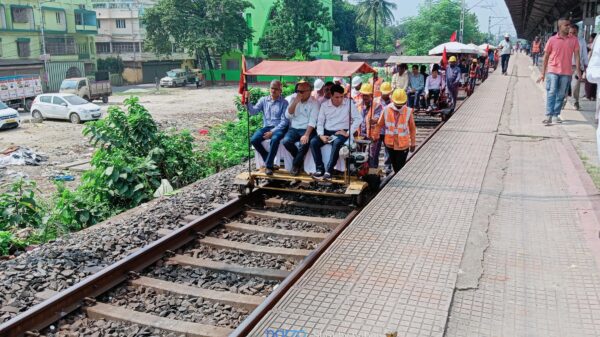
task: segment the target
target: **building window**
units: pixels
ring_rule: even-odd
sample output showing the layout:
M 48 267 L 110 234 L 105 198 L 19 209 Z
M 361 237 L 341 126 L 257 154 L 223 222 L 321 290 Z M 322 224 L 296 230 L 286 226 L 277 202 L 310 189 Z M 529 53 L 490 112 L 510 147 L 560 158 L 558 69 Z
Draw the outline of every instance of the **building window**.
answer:
M 29 41 L 21 40 L 22 41 L 17 40 L 17 44 L 18 56 L 21 57 L 29 57 L 30 55 L 30 43 Z
M 113 53 L 127 53 L 140 52 L 139 45 L 138 43 L 128 42 L 113 42 L 112 45 L 113 49 Z
M 3 55 L 3 49 L 2 40 L 0 37 L 0 57 L 4 56 Z
M 97 20 L 97 28 L 100 29 L 101 27 L 101 20 Z
M 45 38 L 46 49 L 46 53 L 52 55 L 73 55 L 77 54 L 75 44 L 75 39 L 72 37 L 68 37 L 64 38 Z
M 5 9 L 3 5 L 0 5 L 0 29 L 6 29 L 6 24 Z
M 226 63 L 226 69 L 229 70 L 240 70 L 240 64 L 239 60 L 227 60 Z
M 110 43 L 106 42 L 98 42 L 97 41 L 96 46 L 97 53 L 102 54 L 108 54 L 111 52 L 110 49 Z
M 16 7 L 12 7 L 11 9 L 12 19 L 13 23 L 29 23 L 30 21 L 31 8 Z
M 80 13 L 75 13 L 75 24 L 78 25 L 83 25 L 83 15 Z
M 126 28 L 126 26 L 125 19 L 116 19 L 116 28 L 122 29 Z
M 56 12 L 55 15 L 56 19 L 56 23 L 59 24 L 61 23 L 61 17 L 60 12 Z

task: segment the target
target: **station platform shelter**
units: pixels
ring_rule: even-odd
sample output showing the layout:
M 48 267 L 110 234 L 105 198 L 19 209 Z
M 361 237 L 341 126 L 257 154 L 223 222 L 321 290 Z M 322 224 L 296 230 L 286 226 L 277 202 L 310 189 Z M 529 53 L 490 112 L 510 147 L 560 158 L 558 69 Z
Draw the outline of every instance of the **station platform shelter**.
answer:
M 495 72 L 475 92 L 443 127 L 390 182 L 253 330 L 251 336 L 265 336 L 266 331 L 295 330 L 298 336 L 385 336 L 388 332 L 401 336 L 600 336 L 600 195 L 587 169 L 599 165 L 593 146 L 595 134 L 592 113 L 576 111 L 564 112 L 565 123 L 544 127 L 544 90 L 533 80 L 529 57 L 519 54 L 511 58 L 508 77 Z

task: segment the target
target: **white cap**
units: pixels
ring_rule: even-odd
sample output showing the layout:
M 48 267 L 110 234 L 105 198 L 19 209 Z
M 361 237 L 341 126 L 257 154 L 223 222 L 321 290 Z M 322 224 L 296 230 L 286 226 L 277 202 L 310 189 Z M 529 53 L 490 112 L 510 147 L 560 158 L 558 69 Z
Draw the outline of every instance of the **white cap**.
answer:
M 333 80 L 334 84 L 336 82 L 340 82 L 341 84 L 342 80 L 340 77 L 334 77 Z
M 510 37 L 509 33 L 505 33 L 504 35 L 505 39 L 506 37 Z
M 314 83 L 314 89 L 317 91 L 321 90 L 323 87 L 325 83 L 324 82 L 322 79 L 316 79 Z
M 359 76 L 356 76 L 352 78 L 352 87 L 357 87 L 358 85 L 363 83 L 363 79 Z

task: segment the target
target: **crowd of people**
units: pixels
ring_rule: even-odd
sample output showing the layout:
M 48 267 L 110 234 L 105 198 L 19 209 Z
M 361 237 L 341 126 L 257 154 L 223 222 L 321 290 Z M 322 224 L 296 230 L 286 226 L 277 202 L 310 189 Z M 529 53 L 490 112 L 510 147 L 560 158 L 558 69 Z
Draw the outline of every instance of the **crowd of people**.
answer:
M 298 82 L 294 94 L 286 98 L 282 97 L 282 82 L 275 80 L 270 83 L 270 95 L 262 98 L 255 104 L 246 103 L 250 115 L 263 114 L 263 126 L 252 135 L 251 143 L 265 163 L 265 174 L 270 175 L 279 168 L 273 163 L 281 143 L 293 158 L 293 164 L 290 174 L 296 176 L 302 172 L 305 157 L 310 150 L 317 170 L 311 176 L 318 180 L 331 180 L 334 173 L 340 150 L 350 137 L 371 139 L 369 167 L 378 168 L 381 148 L 385 148 L 385 173 L 397 172 L 404 166 L 409 152 L 415 150 L 416 132 L 413 110 L 408 104 L 409 98 L 407 92 L 418 93 L 425 92 L 425 79 L 421 77 L 412 81 L 408 80 L 405 87 L 378 79 L 363 83 L 362 77 L 356 75 L 350 84 L 346 84 L 340 77 L 327 82 L 317 78 L 312 85 L 305 81 Z M 327 144 L 331 144 L 330 158 L 323 158 L 321 148 Z M 265 140 L 271 140 L 266 149 L 263 145 Z M 428 91 L 432 96 L 439 87 Z

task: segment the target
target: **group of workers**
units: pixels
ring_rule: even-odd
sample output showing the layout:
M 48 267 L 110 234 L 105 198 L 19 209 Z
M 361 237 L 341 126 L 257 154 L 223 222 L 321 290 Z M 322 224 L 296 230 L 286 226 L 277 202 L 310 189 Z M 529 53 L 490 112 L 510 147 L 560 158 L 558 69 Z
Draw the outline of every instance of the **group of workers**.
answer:
M 408 95 L 404 88 L 393 89 L 392 84 L 376 78 L 364 83 L 360 76 L 352 78 L 352 86 L 345 84 L 340 77 L 327 82 L 320 79 L 315 80 L 313 88 L 310 83 L 303 81 L 297 83 L 295 93 L 287 98 L 282 97 L 282 82 L 275 80 L 270 83 L 270 96 L 262 97 L 256 104 L 246 103 L 250 116 L 263 112 L 263 127 L 256 131 L 251 138 L 251 143 L 265 163 L 265 174 L 270 175 L 278 168 L 273 163 L 281 143 L 294 158 L 290 174 L 297 177 L 303 169 L 304 159 L 310 149 L 317 170 L 311 174 L 313 178 L 319 180 L 331 180 L 338 160 L 340 150 L 351 136 L 371 140 L 369 164 L 370 168 L 378 168 L 381 146 L 385 146 L 385 165 L 386 173 L 397 172 L 404 166 L 409 152 L 415 151 L 416 141 L 416 128 L 412 108 L 408 106 Z M 327 144 L 332 144 L 330 157 L 325 162 L 320 149 Z M 266 149 L 262 144 L 265 140 L 271 140 Z

